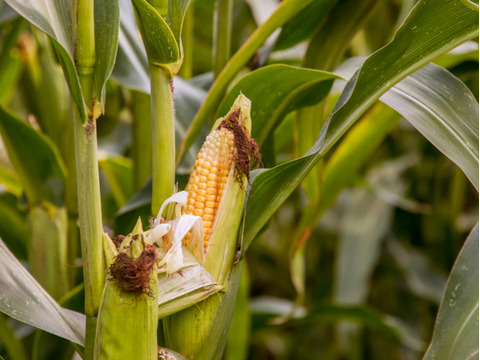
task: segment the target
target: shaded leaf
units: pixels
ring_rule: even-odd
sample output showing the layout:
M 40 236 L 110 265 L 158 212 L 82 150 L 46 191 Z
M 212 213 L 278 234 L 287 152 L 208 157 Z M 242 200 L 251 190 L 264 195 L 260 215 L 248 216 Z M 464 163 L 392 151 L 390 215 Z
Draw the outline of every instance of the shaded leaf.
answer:
M 14 196 L 8 193 L 0 194 L 0 236 L 5 242 L 8 247 L 15 255 L 18 259 L 26 260 L 27 254 L 27 246 L 28 234 L 25 222 L 25 213 L 24 213 L 18 209 L 18 199 Z
M 108 180 L 114 199 L 119 207 L 123 206 L 131 197 L 133 194 L 133 185 L 132 164 L 129 158 L 118 156 L 101 159 L 99 162 L 100 169 L 104 172 Z
M 335 301 L 340 304 L 349 305 L 361 304 L 366 301 L 370 287 L 370 279 L 375 265 L 378 259 L 381 244 L 390 228 L 393 217 L 393 207 L 364 189 L 353 189 L 348 196 L 349 201 L 342 220 L 339 243 L 335 263 Z
M 427 360 L 434 359 L 472 359 L 478 357 L 479 349 L 478 339 L 479 335 L 479 268 L 478 264 L 479 242 L 479 228 L 477 224 L 468 237 L 456 261 L 448 280 L 435 324 L 432 341 L 423 359 Z
M 19 0 L 7 0 L 8 4 L 23 17 L 43 31 L 49 36 L 58 54 L 72 96 L 77 106 L 83 122 L 87 122 L 87 114 L 78 76 L 76 71 L 74 55 L 75 51 L 72 15 L 73 13 L 72 2 L 66 1 L 41 0 L 37 1 Z M 115 59 L 118 40 L 119 8 L 117 0 L 113 0 L 106 2 L 95 2 L 95 46 L 96 58 L 92 88 L 92 93 L 95 99 L 103 103 L 105 82 L 110 75 Z M 87 106 L 91 107 L 90 99 L 87 99 Z
M 310 37 L 314 31 L 322 21 L 331 8 L 339 1 L 337 0 L 315 0 L 284 25 L 281 32 L 276 41 L 275 48 L 274 50 L 281 50 L 289 48 Z
M 17 173 L 30 203 L 37 203 L 41 201 L 48 201 L 56 204 L 61 205 L 63 201 L 63 196 L 65 176 L 65 167 L 57 150 L 50 140 L 40 133 L 32 128 L 29 124 L 17 118 L 0 107 L 0 132 L 8 151 L 9 157 Z

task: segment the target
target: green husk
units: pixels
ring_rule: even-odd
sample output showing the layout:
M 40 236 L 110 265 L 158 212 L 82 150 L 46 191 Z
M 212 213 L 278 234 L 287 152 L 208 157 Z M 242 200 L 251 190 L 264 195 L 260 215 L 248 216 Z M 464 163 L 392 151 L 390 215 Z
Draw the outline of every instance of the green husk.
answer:
M 95 343 L 94 360 L 106 359 L 110 360 L 131 359 L 154 360 L 158 359 L 157 348 L 157 333 L 158 315 L 157 294 L 158 288 L 157 281 L 156 262 L 148 275 L 147 286 L 144 291 L 128 292 L 124 290 L 130 285 L 127 278 L 123 280 L 115 279 L 112 264 L 118 264 L 121 253 L 126 254 L 132 261 L 137 261 L 142 254 L 149 249 L 142 228 L 141 220 L 138 220 L 136 227 L 122 242 L 118 250 L 112 240 L 105 233 L 103 238 L 107 264 L 109 268 L 109 276 L 105 285 L 100 307 Z
M 66 293 L 68 289 L 67 258 L 67 214 L 65 208 L 59 208 L 50 204 L 44 203 L 41 205 L 32 207 L 29 212 L 27 221 L 30 239 L 28 251 L 32 274 L 47 291 L 57 300 Z
M 242 176 L 242 183 L 235 179 L 234 168 L 235 164 L 232 165 L 224 194 L 219 207 L 212 231 L 208 251 L 204 260 L 204 267 L 224 289 L 216 294 L 197 304 L 173 315 L 164 320 L 163 324 L 166 343 L 167 347 L 177 351 L 190 360 L 213 360 L 221 358 L 225 344 L 233 309 L 241 271 L 241 263 L 234 265 L 239 230 L 242 219 L 247 180 L 245 175 Z M 250 107 L 250 101 L 241 94 L 236 100 L 229 113 L 224 118 L 218 119 L 213 128 L 216 129 L 223 120 L 228 120 L 231 114 L 239 110 L 238 123 L 246 128 L 249 133 L 251 128 Z

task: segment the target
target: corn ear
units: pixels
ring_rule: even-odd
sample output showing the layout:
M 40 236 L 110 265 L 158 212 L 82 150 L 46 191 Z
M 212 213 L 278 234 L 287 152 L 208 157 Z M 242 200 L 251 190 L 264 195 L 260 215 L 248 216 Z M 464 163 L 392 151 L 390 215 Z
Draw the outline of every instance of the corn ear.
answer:
M 158 359 L 157 346 L 157 330 L 158 318 L 156 256 L 152 257 L 153 267 L 146 275 L 145 286 L 142 291 L 128 291 L 139 288 L 137 283 L 133 284 L 129 282 L 130 277 L 136 275 L 131 264 L 138 264 L 139 259 L 143 259 L 147 251 L 155 252 L 145 240 L 141 222 L 139 219 L 136 227 L 117 247 L 111 239 L 105 233 L 103 237 L 106 261 L 109 268 L 109 273 L 102 297 L 100 307 L 95 341 L 94 360 L 100 360 L 133 359 L 154 360 Z M 123 271 L 113 270 L 125 266 L 124 270 L 128 270 L 128 276 L 121 278 Z
M 203 263 L 207 271 L 224 287 L 224 291 L 210 297 L 196 305 L 169 317 L 163 321 L 165 338 L 167 347 L 177 351 L 190 360 L 209 360 L 221 358 L 227 335 L 239 280 L 241 264 L 234 265 L 234 261 L 240 224 L 242 220 L 247 181 L 247 175 L 238 171 L 239 147 L 236 139 L 232 150 L 228 134 L 222 133 L 214 133 L 227 128 L 229 123 L 235 121 L 239 123 L 233 126 L 233 131 L 238 132 L 241 128 L 244 137 L 240 141 L 251 141 L 249 133 L 251 128 L 250 109 L 250 101 L 241 94 L 236 100 L 229 113 L 223 118 L 217 120 L 209 137 L 197 156 L 196 168 L 192 174 L 188 187 L 189 199 L 194 198 L 194 200 L 187 200 L 187 211 L 204 218 L 204 231 L 209 236 L 204 246 L 205 254 L 199 254 L 188 241 L 186 245 Z M 212 223 L 205 224 L 205 212 L 195 214 L 196 209 L 202 209 L 197 203 L 199 190 L 206 190 L 216 188 L 218 204 L 205 204 L 205 208 L 214 208 L 214 217 Z M 209 174 L 202 171 L 210 165 L 214 165 L 215 160 L 218 166 L 215 174 L 218 181 L 217 185 L 207 183 Z M 222 176 L 224 171 L 228 175 L 224 182 Z M 216 141 L 217 147 L 211 145 L 211 140 Z M 249 166 L 247 153 L 247 171 Z M 249 143 L 244 145 L 248 148 Z M 218 149 L 219 153 L 214 152 Z

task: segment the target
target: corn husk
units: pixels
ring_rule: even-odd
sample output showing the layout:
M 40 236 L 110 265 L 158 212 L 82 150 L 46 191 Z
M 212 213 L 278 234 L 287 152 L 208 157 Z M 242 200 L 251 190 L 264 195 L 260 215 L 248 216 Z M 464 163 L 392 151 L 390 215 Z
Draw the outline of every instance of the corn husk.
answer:
M 158 359 L 157 346 L 157 335 L 158 313 L 157 294 L 158 288 L 157 281 L 156 264 L 148 277 L 149 287 L 149 293 L 126 292 L 118 280 L 107 279 L 100 306 L 95 343 L 94 360 L 116 360 L 130 359 L 153 360 Z M 128 253 L 133 259 L 137 259 L 145 248 L 145 236 L 142 230 L 142 225 L 139 219 L 134 230 L 123 241 L 118 251 L 110 238 L 104 233 L 104 246 L 107 264 L 110 268 L 121 252 Z
M 167 318 L 163 322 L 165 338 L 167 347 L 177 351 L 190 360 L 210 360 L 221 359 L 225 344 L 238 286 L 241 269 L 241 263 L 234 266 L 234 262 L 240 225 L 242 220 L 244 200 L 245 200 L 246 176 L 243 176 L 243 185 L 234 179 L 234 163 L 232 165 L 227 183 L 213 226 L 212 234 L 209 241 L 208 250 L 203 262 L 205 268 L 224 289 L 216 294 L 197 304 Z M 240 110 L 238 122 L 250 131 L 251 127 L 250 110 L 250 101 L 244 96 L 240 95 L 224 119 L 228 119 L 233 112 Z M 214 126 L 215 130 L 223 119 L 218 119 Z
M 187 308 L 197 303 L 222 290 L 222 286 L 218 284 L 211 274 L 203 267 L 187 249 L 183 248 L 183 267 L 180 273 L 176 273 L 169 275 L 165 273 L 160 273 L 158 279 L 158 315 L 160 319 Z

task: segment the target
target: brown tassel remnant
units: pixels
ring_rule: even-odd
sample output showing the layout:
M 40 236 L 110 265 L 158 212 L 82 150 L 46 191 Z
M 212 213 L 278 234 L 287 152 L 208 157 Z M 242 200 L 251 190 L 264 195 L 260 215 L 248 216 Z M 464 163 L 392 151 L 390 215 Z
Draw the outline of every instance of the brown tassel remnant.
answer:
M 153 296 L 153 292 L 150 286 L 150 276 L 154 268 L 158 255 L 158 249 L 154 246 L 146 243 L 144 250 L 137 259 L 135 259 L 125 252 L 120 252 L 116 257 L 109 269 L 110 281 L 114 280 L 122 291 L 129 293 L 144 294 L 151 297 Z

